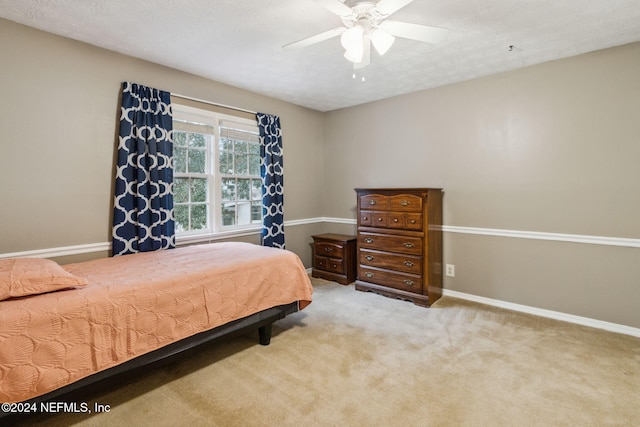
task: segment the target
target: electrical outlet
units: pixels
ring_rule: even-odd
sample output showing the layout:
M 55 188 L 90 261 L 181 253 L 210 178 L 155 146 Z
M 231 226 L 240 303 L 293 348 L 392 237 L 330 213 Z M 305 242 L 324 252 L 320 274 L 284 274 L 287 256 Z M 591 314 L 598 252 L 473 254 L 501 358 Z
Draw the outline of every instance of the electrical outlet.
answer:
M 455 277 L 455 265 L 451 264 L 446 264 L 446 276 L 451 277 Z

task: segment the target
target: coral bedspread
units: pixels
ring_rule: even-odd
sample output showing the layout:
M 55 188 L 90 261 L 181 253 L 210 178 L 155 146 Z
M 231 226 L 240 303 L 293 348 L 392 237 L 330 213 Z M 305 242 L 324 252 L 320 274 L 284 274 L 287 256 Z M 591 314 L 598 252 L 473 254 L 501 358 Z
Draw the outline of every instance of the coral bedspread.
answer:
M 89 283 L 86 287 L 0 301 L 0 402 L 19 402 L 38 396 L 176 341 L 274 306 L 300 301 L 300 310 L 312 301 L 312 289 L 307 273 L 299 258 L 289 251 L 243 243 L 216 243 L 171 250 L 137 254 L 66 265 L 65 269 L 76 276 L 86 278 Z

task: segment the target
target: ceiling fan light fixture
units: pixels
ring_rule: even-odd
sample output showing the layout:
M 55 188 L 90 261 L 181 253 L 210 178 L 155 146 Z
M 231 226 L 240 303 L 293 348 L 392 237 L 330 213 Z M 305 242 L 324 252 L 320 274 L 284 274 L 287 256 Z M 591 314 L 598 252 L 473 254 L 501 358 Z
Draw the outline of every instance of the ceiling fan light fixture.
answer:
M 384 55 L 391 47 L 395 40 L 394 36 L 386 32 L 379 29 L 374 29 L 371 33 L 370 38 L 373 45 L 376 50 L 380 56 Z
M 445 29 L 434 27 L 390 20 L 386 19 L 392 14 L 416 0 L 347 0 L 311 0 L 340 17 L 342 22 L 343 26 L 282 46 L 287 49 L 304 47 L 341 35 L 341 43 L 345 50 L 345 58 L 352 62 L 354 69 L 364 68 L 370 64 L 372 44 L 381 57 L 391 48 L 397 37 L 428 43 L 437 43 L 443 40 L 447 33 Z
M 360 25 L 355 25 L 344 32 L 341 36 L 341 43 L 344 48 L 348 51 L 353 50 L 362 49 L 364 30 Z
M 364 53 L 361 44 L 359 48 L 357 48 L 357 47 L 353 49 L 347 49 L 345 52 L 344 57 L 348 60 L 355 63 L 359 63 L 362 62 Z

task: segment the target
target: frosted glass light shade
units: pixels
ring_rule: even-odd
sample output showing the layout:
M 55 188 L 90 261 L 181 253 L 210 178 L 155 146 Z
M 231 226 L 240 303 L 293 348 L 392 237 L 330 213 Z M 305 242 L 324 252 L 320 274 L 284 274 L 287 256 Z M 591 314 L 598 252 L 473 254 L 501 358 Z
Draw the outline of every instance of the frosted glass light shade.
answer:
M 347 59 L 352 62 L 357 63 L 362 62 L 363 56 L 363 50 L 361 46 L 360 49 L 354 49 L 346 50 L 344 55 L 346 59 Z
M 364 30 L 360 25 L 356 25 L 343 33 L 341 37 L 341 44 L 346 49 L 345 56 L 349 61 L 357 63 L 362 61 L 363 55 L 363 42 Z
M 379 29 L 374 29 L 371 33 L 370 38 L 372 43 L 378 54 L 382 56 L 388 51 L 395 41 L 395 37 L 388 33 Z
M 361 26 L 357 25 L 349 29 L 342 34 L 341 39 L 341 44 L 346 50 L 361 49 L 364 30 Z

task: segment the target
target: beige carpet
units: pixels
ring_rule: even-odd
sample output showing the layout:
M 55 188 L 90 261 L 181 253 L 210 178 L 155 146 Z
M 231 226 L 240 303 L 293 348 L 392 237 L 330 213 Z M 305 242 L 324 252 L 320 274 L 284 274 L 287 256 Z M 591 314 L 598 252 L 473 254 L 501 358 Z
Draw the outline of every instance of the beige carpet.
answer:
M 126 385 L 84 397 L 91 407 L 97 403 L 111 406 L 109 413 L 85 415 L 66 414 L 32 419 L 27 424 L 96 426 L 113 425 L 160 426 L 576 426 L 640 426 L 640 339 L 444 297 L 429 309 L 314 278 L 314 302 L 308 308 L 276 323 L 270 347 L 257 345 L 257 334 L 206 347 L 191 357 L 132 378 Z

